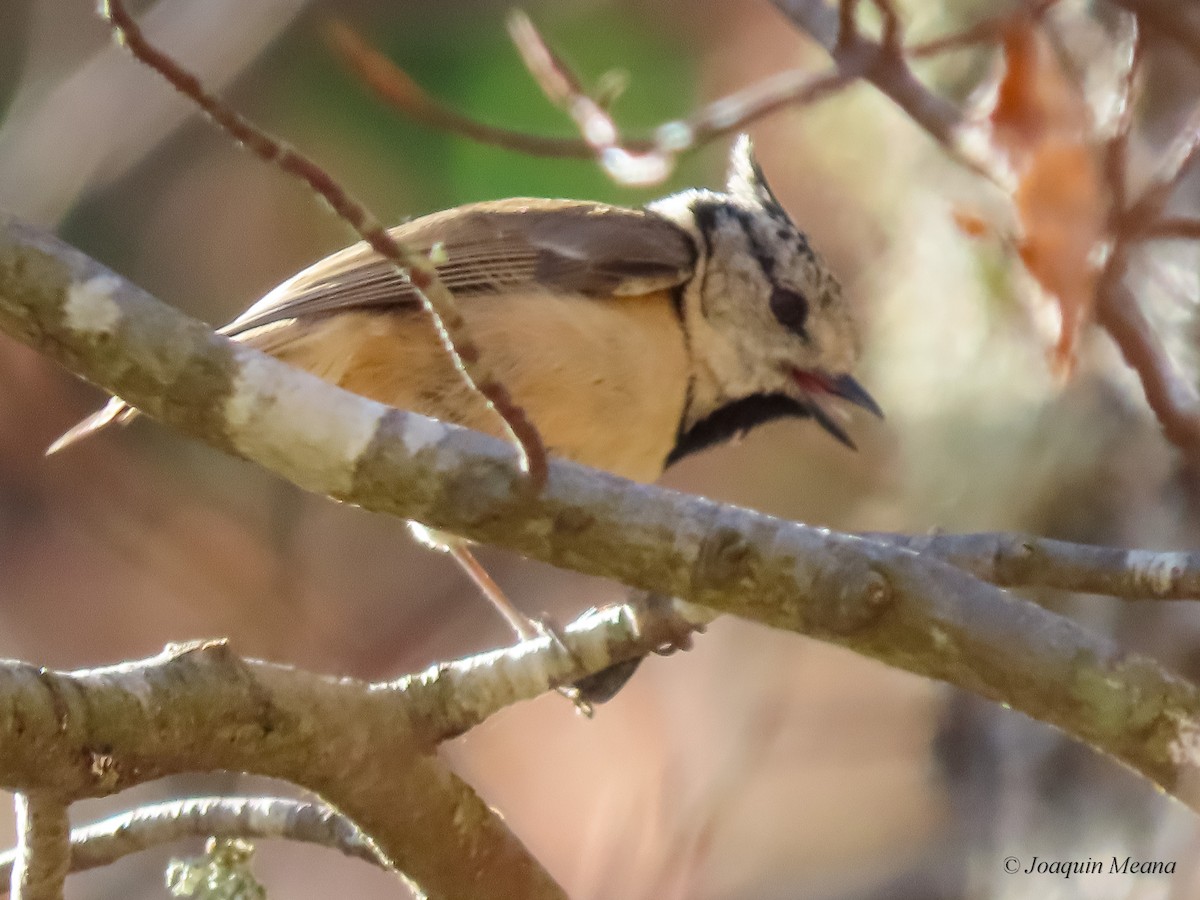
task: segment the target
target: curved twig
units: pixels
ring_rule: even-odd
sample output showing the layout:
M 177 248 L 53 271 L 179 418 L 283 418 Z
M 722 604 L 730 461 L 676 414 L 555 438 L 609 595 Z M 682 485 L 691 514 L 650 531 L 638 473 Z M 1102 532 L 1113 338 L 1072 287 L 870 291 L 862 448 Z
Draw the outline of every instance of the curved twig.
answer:
M 70 831 L 69 871 L 75 873 L 105 866 L 125 857 L 159 845 L 193 837 L 240 837 L 254 840 L 279 839 L 312 843 L 338 850 L 344 854 L 389 869 L 390 865 L 377 848 L 349 819 L 325 804 L 272 797 L 203 797 L 176 800 L 141 807 Z M 0 853 L 0 884 L 7 884 L 17 859 L 18 850 Z

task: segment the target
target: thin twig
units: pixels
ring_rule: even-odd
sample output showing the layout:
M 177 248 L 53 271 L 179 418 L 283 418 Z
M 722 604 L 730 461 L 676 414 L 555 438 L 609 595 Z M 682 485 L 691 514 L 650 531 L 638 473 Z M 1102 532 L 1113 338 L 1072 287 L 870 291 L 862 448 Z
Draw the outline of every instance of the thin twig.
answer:
M 334 21 L 327 32 L 331 44 L 345 62 L 385 103 L 414 120 L 485 143 L 530 155 L 563 158 L 603 158 L 606 150 L 582 139 L 541 136 L 481 122 L 445 105 L 425 91 L 405 72 L 344 23 Z M 814 103 L 852 82 L 852 77 L 838 70 L 814 74 L 801 70 L 787 70 L 755 83 L 742 90 L 710 102 L 686 118 L 665 122 L 653 129 L 653 137 L 623 140 L 620 147 L 632 158 L 661 159 L 666 167 L 673 165 L 677 156 L 723 135 L 743 129 L 751 123 L 783 107 Z M 667 168 L 646 171 L 646 177 L 667 174 Z M 626 172 L 618 167 L 613 176 L 625 180 Z M 599 111 L 609 115 L 598 103 Z
M 1016 533 L 940 534 L 917 536 L 872 532 L 861 536 L 932 556 L 964 570 L 981 579 L 1001 587 L 1040 588 L 1110 596 L 1127 601 L 1175 601 L 1200 599 L 1200 553 L 1136 550 L 1078 544 Z
M 887 55 L 904 57 L 904 43 L 903 24 L 899 14 L 891 0 L 874 0 L 874 4 L 882 19 L 881 43 L 884 51 Z
M 548 98 L 565 110 L 575 123 L 586 144 L 591 148 L 598 162 L 616 180 L 624 184 L 641 185 L 660 183 L 671 171 L 671 158 L 657 150 L 642 151 L 632 150 L 623 143 L 618 129 L 610 113 L 585 92 L 580 80 L 545 40 L 525 13 L 514 10 L 508 18 L 509 34 L 525 65 Z
M 1121 245 L 1115 248 L 1097 287 L 1096 320 L 1114 340 L 1127 364 L 1138 374 L 1148 404 L 1160 423 L 1166 438 L 1190 455 L 1200 454 L 1200 397 L 1190 382 L 1184 378 L 1140 308 L 1136 299 L 1122 279 L 1127 265 L 1125 247 Z
M 1122 216 L 1122 226 L 1127 232 L 1134 234 L 1149 228 L 1161 217 L 1171 197 L 1180 183 L 1200 157 L 1200 102 L 1189 115 L 1184 126 L 1164 154 L 1158 170 L 1139 198 Z
M 70 853 L 69 837 L 70 831 L 66 799 L 40 792 L 18 793 L 15 799 L 17 840 L 9 876 L 11 894 L 14 900 L 62 900 Z
M 1136 16 L 1141 23 L 1167 39 L 1175 42 L 1193 56 L 1195 62 L 1200 63 L 1200 24 L 1188 12 L 1189 6 L 1176 0 L 1114 0 L 1114 2 Z
M 390 865 L 370 839 L 350 820 L 326 804 L 271 797 L 202 797 L 176 800 L 142 807 L 70 831 L 69 871 L 73 873 L 105 866 L 125 857 L 162 844 L 193 837 L 238 837 L 256 840 L 279 839 L 311 843 L 337 850 L 348 856 L 366 861 L 390 870 Z M 18 858 L 18 849 L 0 854 L 0 883 L 7 884 Z
M 1127 205 L 1128 146 L 1134 119 L 1135 93 L 1142 62 L 1144 42 L 1136 19 L 1134 19 L 1129 58 L 1119 89 L 1119 106 L 1112 137 L 1105 144 L 1103 155 L 1104 172 L 1110 196 L 1110 231 L 1118 231 L 1120 217 L 1124 215 Z
M 656 129 L 654 146 L 659 152 L 677 154 L 683 150 L 694 148 L 720 136 L 745 129 L 748 125 L 779 109 L 809 105 L 824 99 L 852 83 L 855 79 L 846 73 L 836 70 L 813 74 L 803 70 L 787 70 L 763 79 L 739 91 L 707 104 L 686 119 L 665 123 Z
M 178 65 L 173 59 L 150 44 L 121 0 L 105 0 L 101 12 L 133 56 L 158 73 L 170 84 L 204 111 L 210 119 L 259 158 L 308 183 L 359 236 L 408 278 L 434 326 L 443 345 L 465 382 L 482 397 L 501 419 L 505 433 L 517 448 L 535 491 L 543 486 L 546 474 L 546 452 L 536 428 L 489 366 L 486 356 L 472 339 L 454 297 L 437 276 L 436 268 L 427 255 L 396 241 L 363 204 L 349 195 L 325 170 L 293 148 L 263 131 L 205 90 L 197 78 Z
M 1190 238 L 1200 230 L 1186 218 L 1160 222 L 1163 211 L 1177 185 L 1200 156 L 1200 105 L 1165 156 L 1158 175 L 1137 201 L 1125 209 L 1127 136 L 1132 124 L 1132 96 L 1140 63 L 1140 42 L 1135 42 L 1134 54 L 1122 88 L 1126 95 L 1115 136 L 1106 146 L 1105 169 L 1111 195 L 1118 201 L 1113 208 L 1114 244 L 1097 285 L 1096 320 L 1114 339 L 1128 364 L 1139 374 L 1149 405 L 1161 423 L 1168 439 L 1189 453 L 1200 452 L 1200 403 L 1192 386 L 1185 381 L 1124 283 L 1129 242 L 1152 237 Z M 961 113 L 925 88 L 913 75 L 903 55 L 892 52 L 885 45 L 861 35 L 852 23 L 853 3 L 842 2 L 837 9 L 850 39 L 838 39 L 831 47 L 827 40 L 829 5 L 813 0 L 772 0 L 795 24 L 826 45 L 838 66 L 853 65 L 864 68 L 866 78 L 901 107 L 953 156 L 992 180 L 1000 182 L 986 162 L 964 153 L 956 136 L 961 123 Z M 1141 13 L 1142 4 L 1130 1 L 1122 4 Z M 1042 12 L 1052 4 L 1042 3 Z
M 330 44 L 345 64 L 378 96 L 401 113 L 429 126 L 468 137 L 477 141 L 534 156 L 578 158 L 591 158 L 594 149 L 580 139 L 541 136 L 481 122 L 447 106 L 424 90 L 415 80 L 343 22 L 335 20 L 329 23 L 325 33 Z
M 838 0 L 838 28 L 837 41 L 835 47 L 837 51 L 843 51 L 859 39 L 857 24 L 857 14 L 858 0 Z
M 1139 375 L 1147 403 L 1159 421 L 1166 438 L 1190 456 L 1200 455 L 1200 397 L 1169 355 L 1161 339 L 1144 315 L 1135 296 L 1125 283 L 1133 243 L 1148 238 L 1189 237 L 1185 229 L 1172 234 L 1171 227 L 1186 226 L 1187 220 L 1174 220 L 1164 229 L 1163 212 L 1175 189 L 1200 154 L 1200 105 L 1192 112 L 1185 127 L 1167 151 L 1157 173 L 1137 200 L 1130 202 L 1127 194 L 1128 176 L 1128 143 L 1133 124 L 1134 93 L 1142 62 L 1142 45 L 1139 20 L 1135 18 L 1130 61 L 1122 81 L 1119 113 L 1114 134 L 1104 146 L 1104 173 L 1111 200 L 1109 230 L 1113 242 L 1096 286 L 1095 320 L 1113 339 L 1127 364 Z
M 983 44 L 996 43 L 1001 39 L 1006 28 L 1012 22 L 1013 12 L 1006 12 L 1001 14 L 983 19 L 956 32 L 921 42 L 907 45 L 903 50 L 909 58 L 926 58 Z M 1031 0 L 1026 4 L 1026 14 L 1036 21 L 1061 0 Z
M 1004 181 L 992 162 L 969 150 L 963 141 L 964 115 L 962 111 L 924 85 L 912 70 L 901 42 L 901 26 L 898 14 L 890 3 L 878 1 L 876 5 L 884 19 L 883 41 L 877 41 L 861 33 L 856 22 L 857 3 L 844 0 L 838 6 L 839 33 L 835 41 L 829 41 L 828 29 L 833 11 L 826 3 L 813 0 L 772 0 L 773 4 L 798 27 L 825 46 L 839 70 L 849 77 L 867 80 L 905 111 L 912 120 L 928 132 L 950 156 L 964 166 L 998 184 Z
M 1163 217 L 1145 227 L 1135 238 L 1141 240 L 1200 240 L 1200 218 L 1184 217 Z

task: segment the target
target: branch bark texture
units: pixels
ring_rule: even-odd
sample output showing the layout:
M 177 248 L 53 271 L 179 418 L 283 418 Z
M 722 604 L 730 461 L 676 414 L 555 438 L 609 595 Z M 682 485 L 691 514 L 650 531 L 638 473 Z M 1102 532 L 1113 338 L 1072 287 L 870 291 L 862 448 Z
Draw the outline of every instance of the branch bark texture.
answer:
M 272 797 L 205 797 L 173 801 L 143 807 L 70 831 L 70 872 L 79 872 L 105 866 L 132 854 L 170 842 L 197 837 L 235 837 L 253 840 L 282 839 L 312 843 L 335 849 L 349 856 L 389 868 L 390 864 L 370 840 L 346 817 L 322 804 Z M 18 857 L 18 851 L 0 854 L 0 883 L 8 883 Z
M 389 863 L 415 881 L 428 896 L 450 898 L 521 897 L 562 898 L 561 889 L 472 790 L 431 755 L 396 696 L 352 679 L 335 679 L 239 658 L 221 642 L 208 642 L 170 648 L 151 660 L 65 674 L 15 662 L 0 666 L 0 731 L 6 749 L 0 761 L 0 785 L 37 797 L 44 792 L 59 801 L 104 795 L 171 774 L 225 770 L 247 772 L 283 779 L 312 790 L 367 832 Z M 69 833 L 64 826 L 59 837 L 65 852 Z
M 909 671 L 950 682 L 1049 722 L 1115 757 L 1199 810 L 1200 693 L 1193 685 L 1063 618 L 1007 594 L 943 562 L 901 547 L 781 520 L 743 509 L 626 481 L 557 460 L 542 493 L 529 495 L 511 449 L 497 440 L 359 398 L 225 339 L 167 307 L 52 237 L 10 221 L 0 227 L 0 327 L 154 416 L 223 449 L 258 462 L 311 490 L 550 562 L 827 640 Z M 379 825 L 377 798 L 360 795 L 354 784 L 384 783 L 380 757 L 412 758 L 398 735 L 395 754 L 384 753 L 373 735 L 371 750 L 354 758 L 365 769 L 353 778 L 321 776 L 325 796 L 373 835 Z M 40 786 L 50 758 L 67 765 L 57 741 L 49 737 L 28 766 L 4 774 L 15 783 Z M 458 788 L 443 772 L 429 771 L 430 784 Z M 155 766 L 154 747 L 147 746 L 139 766 Z M 241 755 L 222 764 L 236 768 L 249 761 Z M 394 860 L 404 848 L 380 845 Z M 192 763 L 212 766 L 202 753 Z M 366 820 L 351 810 L 364 805 Z

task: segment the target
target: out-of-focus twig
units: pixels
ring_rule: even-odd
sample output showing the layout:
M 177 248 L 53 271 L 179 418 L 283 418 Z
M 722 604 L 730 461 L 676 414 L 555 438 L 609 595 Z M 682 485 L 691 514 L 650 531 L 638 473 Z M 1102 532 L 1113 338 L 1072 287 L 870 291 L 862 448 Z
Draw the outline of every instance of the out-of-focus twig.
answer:
M 1189 53 L 1200 64 L 1200 20 L 1194 14 L 1194 5 L 1173 0 L 1114 0 L 1112 1 L 1135 15 L 1141 24 L 1167 39 L 1175 42 Z
M 1099 283 L 1096 310 L 1097 321 L 1113 339 L 1126 362 L 1138 375 L 1148 404 L 1158 420 L 1167 439 L 1193 457 L 1200 453 L 1200 397 L 1191 383 L 1184 377 L 1140 308 L 1136 298 L 1123 280 L 1127 264 L 1126 247 L 1118 246 L 1114 250 Z
M 905 54 L 912 59 L 925 58 L 956 50 L 969 48 L 982 44 L 999 43 L 1007 26 L 1011 23 L 1013 13 L 1007 12 L 1002 14 L 983 19 L 957 32 L 920 42 L 906 45 L 904 49 Z M 1028 15 L 1036 19 L 1061 0 L 1029 0 L 1026 4 Z
M 1200 155 L 1200 105 L 1190 116 L 1184 128 L 1168 150 L 1159 169 L 1137 199 L 1128 198 L 1128 143 L 1133 124 L 1134 91 L 1142 63 L 1140 21 L 1137 17 L 1132 51 L 1122 87 L 1121 105 L 1116 130 L 1105 146 L 1104 169 L 1112 206 L 1108 222 L 1112 244 L 1096 287 L 1095 319 L 1117 345 L 1127 364 L 1138 374 L 1148 404 L 1158 420 L 1166 438 L 1194 459 L 1200 454 L 1200 395 L 1174 362 L 1125 281 L 1134 243 L 1148 238 L 1187 237 L 1185 220 L 1163 220 L 1163 213 L 1177 186 Z M 1185 229 L 1171 231 L 1182 224 Z
M 1146 226 L 1140 235 L 1143 240 L 1200 240 L 1200 218 L 1182 217 L 1165 217 Z
M 671 162 L 669 157 L 652 149 L 645 151 L 632 150 L 623 143 L 615 122 L 608 111 L 585 92 L 580 80 L 543 38 L 524 13 L 514 10 L 508 18 L 509 33 L 526 66 L 548 98 L 565 110 L 575 123 L 586 144 L 590 147 L 601 166 L 620 183 L 635 185 L 660 183 L 670 172 Z
M 813 73 L 802 70 L 785 70 L 707 104 L 686 117 L 657 125 L 650 138 L 623 138 L 606 105 L 588 95 L 578 77 L 551 47 L 523 13 L 513 13 L 509 29 L 525 63 L 547 95 L 570 114 L 584 138 L 548 137 L 482 122 L 449 107 L 429 94 L 399 67 L 343 22 L 331 22 L 326 35 L 343 60 L 379 97 L 401 113 L 423 123 L 513 151 L 547 157 L 596 158 L 613 179 L 623 183 L 653 183 L 666 177 L 679 154 L 746 126 L 775 111 L 818 102 L 862 77 L 873 82 L 917 119 L 962 163 L 996 181 L 990 163 L 969 151 L 956 137 L 962 115 L 949 103 L 924 88 L 908 66 L 906 57 L 927 57 L 967 45 L 997 39 L 1004 17 L 991 18 L 953 35 L 905 48 L 900 19 L 891 2 L 874 2 L 884 20 L 883 41 L 866 39 L 857 28 L 854 3 L 841 5 L 837 14 L 819 0 L 775 4 L 791 16 L 793 9 L 814 37 L 833 21 L 831 36 L 838 35 L 837 20 L 844 23 L 839 40 L 820 38 L 838 64 L 833 71 Z M 1038 0 L 1031 4 L 1038 15 L 1058 0 Z
M 1137 237 L 1139 233 L 1152 227 L 1161 217 L 1171 197 L 1180 183 L 1200 158 L 1200 104 L 1196 105 L 1176 137 L 1171 143 L 1164 155 L 1158 170 L 1136 201 L 1126 209 L 1122 208 L 1120 212 L 1120 237 Z
M 325 32 L 327 40 L 350 70 L 355 74 L 382 99 L 399 112 L 429 126 L 465 136 L 477 141 L 533 156 L 591 158 L 593 149 L 581 139 L 540 136 L 478 121 L 446 105 L 432 96 L 404 71 L 344 22 L 334 20 L 327 25 Z
M 609 111 L 585 92 L 580 79 L 550 46 L 525 14 L 515 10 L 509 17 L 509 33 L 524 62 L 547 97 L 567 112 L 600 165 L 617 181 L 626 184 L 652 184 L 666 179 L 678 154 L 722 134 L 737 130 L 779 108 L 816 102 L 850 83 L 855 76 L 840 70 L 815 76 L 799 70 L 785 71 L 706 106 L 687 119 L 665 123 L 657 128 L 653 142 L 630 142 L 623 139 Z
M 1166 155 L 1159 172 L 1136 202 L 1127 202 L 1127 139 L 1133 122 L 1133 93 L 1140 68 L 1140 41 L 1136 32 L 1130 62 L 1121 89 L 1124 96 L 1115 135 L 1106 143 L 1104 163 L 1109 192 L 1114 201 L 1110 225 L 1112 245 L 1096 287 L 1095 320 L 1110 334 L 1127 362 L 1139 376 L 1149 405 L 1162 425 L 1166 437 L 1188 453 L 1200 452 L 1200 401 L 1194 388 L 1184 379 L 1124 283 L 1131 242 L 1151 238 L 1189 238 L 1200 233 L 1200 226 L 1188 219 L 1163 219 L 1163 211 L 1176 186 L 1200 155 L 1200 108 L 1194 113 Z M 929 91 L 914 77 L 904 54 L 890 51 L 888 40 L 878 41 L 863 36 L 856 27 L 856 3 L 843 0 L 835 10 L 822 0 L 772 0 L 782 12 L 826 47 L 839 66 L 850 64 L 865 69 L 863 76 L 889 97 L 955 157 L 996 181 L 988 161 L 964 152 L 958 138 L 962 121 L 961 112 Z M 1155 21 L 1164 8 L 1152 0 L 1121 0 L 1121 4 L 1137 14 L 1138 22 Z M 889 3 L 878 5 L 888 34 L 895 12 Z M 930 44 L 933 50 L 949 49 L 964 39 L 960 37 Z M 984 38 L 992 26 L 982 22 L 967 38 Z M 831 40 L 829 30 L 834 17 L 839 21 L 839 34 Z M 1053 4 L 1041 1 L 1032 8 L 1035 13 Z
M 197 78 L 177 64 L 171 57 L 150 44 L 121 0 L 104 0 L 103 14 L 130 52 L 203 110 L 209 118 L 259 158 L 306 182 L 358 235 L 409 279 L 432 321 L 444 347 L 466 383 L 481 395 L 503 422 L 504 429 L 520 453 L 534 488 L 539 490 L 545 479 L 547 466 L 545 449 L 538 431 L 487 362 L 488 357 L 475 343 L 453 296 L 438 276 L 436 268 L 427 255 L 396 241 L 363 204 L 349 195 L 326 171 L 298 151 L 263 131 L 204 89 Z
M 665 122 L 654 129 L 652 138 L 621 139 L 619 146 L 608 144 L 597 145 L 581 138 L 562 138 L 542 136 L 481 122 L 443 104 L 418 85 L 411 77 L 342 22 L 334 22 L 328 30 L 329 40 L 342 59 L 379 97 L 400 112 L 417 120 L 488 144 L 536 156 L 580 158 L 597 158 L 615 180 L 630 181 L 630 177 L 662 180 L 680 153 L 700 146 L 720 136 L 740 129 L 780 108 L 815 103 L 850 83 L 854 79 L 840 70 L 815 74 L 802 70 L 786 70 L 701 107 L 687 118 Z M 611 120 L 605 105 L 593 100 L 594 112 Z M 648 162 L 644 167 L 623 165 L 630 159 Z
M 857 24 L 857 2 L 843 0 L 835 10 L 822 0 L 772 0 L 775 6 L 791 21 L 825 47 L 840 71 L 851 77 L 865 79 L 891 99 L 934 138 L 955 159 L 970 169 L 994 181 L 1001 181 L 992 161 L 971 150 L 964 141 L 964 116 L 961 110 L 925 86 L 911 69 L 902 42 L 902 30 L 898 13 L 890 2 L 875 2 L 883 22 L 882 40 L 876 40 L 863 34 Z M 837 33 L 831 38 L 829 28 L 834 19 L 837 23 Z
M 79 872 L 104 866 L 130 855 L 159 845 L 191 837 L 237 837 L 251 839 L 280 839 L 311 843 L 338 850 L 346 855 L 390 869 L 390 865 L 370 839 L 347 818 L 326 804 L 271 797 L 205 797 L 176 800 L 142 807 L 70 831 L 69 872 Z M 7 884 L 17 857 L 16 849 L 0 855 L 0 884 Z

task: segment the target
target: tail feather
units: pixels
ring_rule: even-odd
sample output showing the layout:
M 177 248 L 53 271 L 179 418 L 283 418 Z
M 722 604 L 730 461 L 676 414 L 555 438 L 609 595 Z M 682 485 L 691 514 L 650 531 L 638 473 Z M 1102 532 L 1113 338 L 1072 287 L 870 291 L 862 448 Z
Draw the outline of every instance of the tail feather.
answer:
M 114 424 L 124 424 L 137 415 L 138 411 L 115 396 L 101 409 L 87 417 L 67 431 L 50 445 L 45 452 L 47 456 L 54 454 Z

